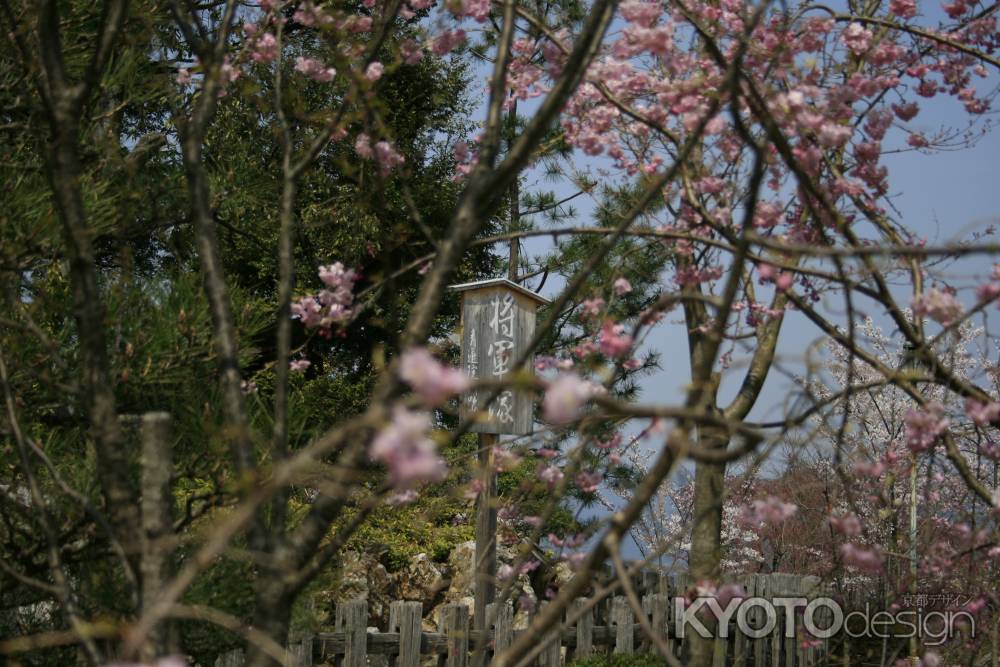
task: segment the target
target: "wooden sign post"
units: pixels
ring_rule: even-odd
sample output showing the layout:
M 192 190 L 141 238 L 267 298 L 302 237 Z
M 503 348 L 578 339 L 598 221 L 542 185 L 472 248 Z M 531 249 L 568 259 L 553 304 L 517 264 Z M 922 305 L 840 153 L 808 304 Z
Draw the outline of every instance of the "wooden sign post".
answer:
M 508 279 L 494 279 L 457 285 L 451 288 L 462 293 L 461 363 L 464 370 L 471 378 L 503 379 L 515 370 L 514 364 L 527 347 L 534 333 L 537 307 L 550 301 Z M 533 431 L 533 408 L 531 394 L 504 388 L 492 401 L 487 402 L 490 392 L 471 390 L 462 398 L 461 411 L 462 419 L 474 419 L 470 431 L 479 433 L 479 460 L 482 486 L 477 501 L 474 627 L 480 630 L 486 629 L 485 609 L 495 598 L 497 509 L 495 505 L 496 483 L 493 461 L 493 450 L 500 434 L 525 435 Z M 534 368 L 529 359 L 528 368 Z

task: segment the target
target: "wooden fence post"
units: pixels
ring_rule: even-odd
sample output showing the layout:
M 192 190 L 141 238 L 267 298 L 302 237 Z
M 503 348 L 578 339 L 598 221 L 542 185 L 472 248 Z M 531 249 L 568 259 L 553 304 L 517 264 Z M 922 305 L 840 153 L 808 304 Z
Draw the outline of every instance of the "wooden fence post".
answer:
M 244 667 L 244 654 L 242 649 L 234 649 L 216 657 L 214 667 Z
M 479 456 L 481 489 L 477 499 L 477 517 L 475 537 L 474 576 L 474 605 L 473 624 L 475 629 L 484 632 L 487 628 L 485 609 L 487 605 L 494 602 L 496 593 L 497 557 L 496 553 L 497 525 L 496 489 L 497 475 L 494 469 L 493 450 L 498 442 L 498 435 L 489 433 L 479 433 Z M 479 652 L 475 657 L 475 667 L 485 666 L 485 652 Z
M 651 621 L 651 625 L 654 632 L 664 639 L 666 644 L 672 655 L 676 655 L 675 643 L 671 635 L 668 623 L 668 596 L 658 593 L 647 596 L 644 601 L 647 602 L 647 606 Z
M 634 650 L 634 616 L 631 608 L 625 598 L 617 595 L 613 600 L 612 607 L 612 623 L 615 627 L 615 641 L 614 654 L 632 654 Z
M 419 667 L 420 662 L 422 605 L 420 602 L 398 601 L 390 603 L 390 611 L 388 632 L 393 633 L 399 632 L 399 650 L 395 660 L 394 667 Z
M 345 634 L 343 667 L 367 667 L 367 600 L 356 600 L 343 603 L 337 606 L 336 613 L 336 628 Z
M 445 663 L 445 667 L 466 667 L 468 661 L 469 639 L 469 610 L 465 605 L 455 604 L 448 604 L 442 609 L 440 625 L 442 633 L 446 636 L 447 653 Z
M 730 631 L 735 634 L 734 641 L 734 654 L 733 663 L 734 667 L 742 667 L 748 664 L 750 651 L 750 638 L 741 631 L 738 626 L 738 615 L 734 615 L 734 626 Z M 743 586 L 748 598 L 754 597 L 756 589 L 756 575 L 749 575 L 743 579 Z M 755 607 L 754 612 L 759 611 Z
M 500 604 L 498 603 L 493 603 L 488 606 L 487 617 L 489 622 L 487 629 L 493 628 L 494 645 L 493 647 L 494 655 L 498 654 L 510 646 L 513 640 L 513 606 L 509 603 Z
M 689 575 L 685 572 L 677 572 L 674 576 L 671 591 L 671 596 L 685 596 L 693 581 Z M 679 657 L 682 662 L 686 662 L 689 658 L 691 642 L 689 638 L 690 634 L 693 630 L 690 628 L 685 628 L 684 637 L 678 640 L 679 646 L 678 645 Z M 676 611 L 673 600 L 671 600 L 670 609 L 670 620 L 673 625 L 676 621 Z
M 314 663 L 313 658 L 313 649 L 314 639 L 312 635 L 301 637 L 301 641 L 295 644 L 289 648 L 289 653 L 295 667 L 313 667 Z
M 576 622 L 576 645 L 573 655 L 573 660 L 584 658 L 590 656 L 593 652 L 593 631 L 594 621 L 593 608 L 588 608 L 588 600 L 585 598 L 578 598 L 572 602 L 571 612 L 575 616 L 580 609 L 586 608 L 578 618 Z
M 170 576 L 174 540 L 172 516 L 173 500 L 170 479 L 173 468 L 171 418 L 167 412 L 146 412 L 141 418 L 141 476 L 142 490 L 140 504 L 141 534 L 140 547 L 141 606 L 144 611 L 149 609 Z M 172 623 L 164 621 L 151 628 L 146 644 L 142 648 L 142 657 L 149 661 L 158 656 L 176 652 L 177 639 L 174 635 Z
M 541 667 L 559 667 L 561 656 L 560 623 L 555 624 L 553 630 L 548 633 L 542 640 L 544 647 L 539 657 L 539 663 Z M 540 609 L 544 609 L 551 603 L 547 602 L 543 602 Z

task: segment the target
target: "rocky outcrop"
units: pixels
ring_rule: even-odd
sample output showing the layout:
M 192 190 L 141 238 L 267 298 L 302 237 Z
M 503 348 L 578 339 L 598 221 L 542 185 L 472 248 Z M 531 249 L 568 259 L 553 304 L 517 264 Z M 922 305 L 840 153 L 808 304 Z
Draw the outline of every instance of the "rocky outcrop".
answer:
M 440 608 L 449 603 L 465 604 L 473 614 L 475 579 L 475 542 L 468 541 L 459 544 L 453 549 L 445 563 L 436 563 L 426 554 L 417 554 L 406 567 L 394 573 L 388 573 L 376 554 L 344 551 L 340 564 L 340 573 L 335 586 L 325 591 L 321 597 L 332 607 L 335 603 L 357 599 L 368 600 L 370 623 L 381 628 L 387 628 L 390 603 L 395 600 L 421 601 L 424 611 L 424 630 L 436 631 Z M 539 601 L 527 574 L 516 576 L 509 598 L 516 604 L 523 599 L 526 608 L 533 609 Z M 554 585 L 560 585 L 573 576 L 567 564 L 559 563 L 552 572 Z M 516 551 L 503 545 L 498 551 L 498 559 L 501 564 L 514 562 Z M 530 614 L 521 608 L 515 612 L 514 626 L 518 628 L 527 627 Z M 325 622 L 332 625 L 333 616 L 328 614 Z
M 449 602 L 460 602 L 464 599 L 472 597 L 474 593 L 475 541 L 467 541 L 457 545 L 448 556 L 447 567 L 450 582 L 445 599 Z
M 438 566 L 431 559 L 427 554 L 420 553 L 416 555 L 407 567 L 395 575 L 397 599 L 405 600 L 427 602 L 437 599 L 445 589 L 448 583 Z
M 350 600 L 363 599 L 368 600 L 369 618 L 384 628 L 387 621 L 390 602 L 397 599 L 393 578 L 374 555 L 352 551 L 344 551 L 340 563 L 340 575 L 336 585 L 327 592 L 328 600 L 334 604 Z

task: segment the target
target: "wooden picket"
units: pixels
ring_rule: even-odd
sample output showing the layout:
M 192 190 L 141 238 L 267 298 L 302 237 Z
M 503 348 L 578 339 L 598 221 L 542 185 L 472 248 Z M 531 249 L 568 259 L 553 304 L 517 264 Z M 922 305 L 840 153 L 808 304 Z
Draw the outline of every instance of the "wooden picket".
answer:
M 390 667 L 417 667 L 428 664 L 422 657 L 436 658 L 438 667 L 470 667 L 478 654 L 486 665 L 494 655 L 509 646 L 523 631 L 513 628 L 514 611 L 511 603 L 487 605 L 485 631 L 472 628 L 468 606 L 448 603 L 440 609 L 437 632 L 422 631 L 423 608 L 420 602 L 391 602 L 387 632 L 369 631 L 367 601 L 357 600 L 337 605 L 334 632 L 305 637 L 289 648 L 289 667 L 367 667 L 373 663 Z M 558 667 L 568 661 L 597 653 L 656 652 L 654 644 L 645 637 L 635 617 L 635 610 L 624 596 L 596 602 L 585 598 L 574 600 L 565 615 L 566 622 L 538 639 L 539 652 L 533 664 L 537 667 Z M 714 667 L 796 667 L 828 664 L 828 644 L 802 645 L 803 636 L 784 637 L 784 609 L 778 608 L 776 629 L 761 638 L 748 637 L 736 630 L 734 614 L 728 637 L 715 639 Z M 642 610 L 653 629 L 662 636 L 673 655 L 684 663 L 688 657 L 688 645 L 675 631 L 675 598 L 682 596 L 691 584 L 687 575 L 640 578 L 637 587 L 642 593 Z M 750 596 L 767 598 L 785 596 L 813 598 L 825 593 L 816 578 L 781 574 L 751 575 L 737 579 Z M 233 651 L 218 657 L 214 667 L 243 667 L 243 651 Z M 754 607 L 747 616 L 752 627 L 761 628 L 767 619 L 763 608 Z

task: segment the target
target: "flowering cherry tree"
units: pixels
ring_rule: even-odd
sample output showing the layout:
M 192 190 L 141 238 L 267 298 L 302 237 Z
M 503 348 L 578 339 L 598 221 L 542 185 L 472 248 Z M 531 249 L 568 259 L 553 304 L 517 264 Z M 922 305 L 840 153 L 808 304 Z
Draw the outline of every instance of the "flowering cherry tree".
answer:
M 845 484 L 826 520 L 838 536 L 832 562 L 864 576 L 882 576 L 893 549 L 881 511 L 895 517 L 903 469 L 923 472 L 909 494 L 929 499 L 921 569 L 928 577 L 980 556 L 996 573 L 998 483 L 992 431 L 1000 414 L 993 377 L 965 339 L 992 350 L 988 328 L 969 328 L 1000 297 L 1000 275 L 979 276 L 962 284 L 938 270 L 937 260 L 999 254 L 982 234 L 962 243 L 931 246 L 894 211 L 888 153 L 907 149 L 931 156 L 989 112 L 998 65 L 997 6 L 960 1 L 932 7 L 901 0 L 830 7 L 808 3 L 591 0 L 580 9 L 498 0 L 365 0 L 358 4 L 281 0 L 168 3 L 143 33 L 126 31 L 139 18 L 124 0 L 107 0 L 99 8 L 0 2 L 6 35 L 4 58 L 19 79 L 5 83 L 28 113 L 11 125 L 37 160 L 63 237 L 43 266 L 22 263 L 17 252 L 5 253 L 13 323 L 52 349 L 29 312 L 45 270 L 63 276 L 47 288 L 69 292 L 74 334 L 56 365 L 70 368 L 93 459 L 93 478 L 67 480 L 45 452 L 46 419 L 24 420 L 24 393 L 41 383 L 31 363 L 1 358 L 13 489 L 23 490 L 37 512 L 37 563 L 10 576 L 58 604 L 69 638 L 96 665 L 107 657 L 88 629 L 93 618 L 115 617 L 115 655 L 154 661 L 171 649 L 168 622 L 178 616 L 242 628 L 243 621 L 183 605 L 183 598 L 221 559 L 242 549 L 253 563 L 248 664 L 274 665 L 289 634 L 292 606 L 379 507 L 414 502 L 423 487 L 449 474 L 442 452 L 469 427 L 439 428 L 468 389 L 494 399 L 509 387 L 534 393 L 540 405 L 535 434 L 496 451 L 496 466 L 536 465 L 537 481 L 504 499 L 505 538 L 517 544 L 517 560 L 498 573 L 502 599 L 515 578 L 536 568 L 536 546 L 574 571 L 493 665 L 511 667 L 541 651 L 536 639 L 560 624 L 571 602 L 589 591 L 610 559 L 615 585 L 629 585 L 621 546 L 684 464 L 694 464 L 684 533 L 646 542 L 652 556 L 687 543 L 687 562 L 700 590 L 722 590 L 723 546 L 735 532 L 763 536 L 805 512 L 760 481 L 735 504 L 725 484 L 730 463 L 757 465 L 801 427 L 816 426 L 834 442 L 833 474 L 851 474 L 863 488 L 856 499 Z M 150 509 L 139 510 L 133 439 L 123 427 L 125 381 L 152 388 L 173 366 L 149 363 L 134 377 L 113 374 L 114 363 L 138 355 L 105 324 L 129 258 L 98 262 L 99 233 L 129 214 L 129 197 L 103 198 L 87 162 L 94 153 L 118 160 L 121 179 L 143 172 L 143 187 L 155 193 L 156 173 L 145 174 L 140 146 L 123 138 L 120 115 L 109 103 L 131 50 L 155 53 L 155 71 L 171 73 L 166 93 L 124 102 L 145 123 L 162 122 L 173 134 L 157 143 L 183 171 L 183 230 L 195 247 L 205 306 L 202 327 L 218 390 L 201 408 L 229 453 L 218 498 L 175 539 L 171 521 L 154 522 L 165 538 L 150 541 Z M 504 380 L 473 381 L 448 364 L 448 345 L 436 324 L 449 299 L 446 286 L 479 247 L 536 236 L 556 239 L 545 269 L 563 273 L 560 288 Z M 416 139 L 378 97 L 429 58 L 487 61 L 478 134 L 450 146 L 456 194 L 447 200 L 443 226 L 431 227 L 410 186 L 429 165 L 407 158 Z M 219 234 L 260 202 L 256 185 L 216 166 L 252 132 L 276 142 L 266 162 L 277 186 L 267 202 L 274 258 L 267 360 L 247 361 L 258 340 L 245 333 L 244 285 L 234 283 Z M 345 366 L 374 368 L 362 409 L 329 416 L 306 442 L 296 441 L 292 385 L 392 317 L 384 301 L 404 275 L 415 282 L 389 354 L 381 347 Z M 824 390 L 812 381 L 780 420 L 754 421 L 792 314 L 831 342 L 838 382 Z M 59 540 L 61 518 L 38 482 L 86 508 L 86 524 L 102 534 L 125 601 L 109 610 L 84 597 L 65 560 L 75 554 Z M 396 205 L 397 227 L 421 236 L 419 247 L 397 238 L 366 240 L 358 253 L 318 257 L 303 237 L 315 225 L 343 226 L 336 194 L 376 186 L 373 208 Z M 548 533 L 545 525 L 564 498 L 593 499 L 622 466 L 623 428 L 639 431 L 649 458 L 624 503 L 579 536 Z M 688 344 L 679 400 L 629 400 L 634 376 L 656 365 L 642 348 L 654 329 L 680 325 Z M 528 169 L 542 168 L 595 202 L 595 223 L 564 227 L 532 221 L 564 203 L 519 192 Z M 858 331 L 861 311 L 873 312 L 895 331 L 917 365 L 904 369 Z M 933 98 L 964 115 L 957 133 L 926 136 L 913 124 Z M 898 408 L 882 434 L 848 430 L 860 410 L 865 422 L 887 401 Z M 407 259 L 370 277 L 361 265 L 391 249 Z M 694 639 L 691 664 L 711 665 L 711 642 Z M 549 500 L 538 514 L 521 512 L 523 496 L 541 491 Z M 188 552 L 176 564 L 162 557 L 160 545 L 180 543 Z M 216 135 L 216 128 L 235 116 L 246 134 Z M 310 502 L 292 513 L 291 492 L 305 486 Z M 333 187 L 317 223 L 312 196 Z M 508 234 L 485 235 L 507 214 Z M 24 505 L 14 493 L 10 511 L 24 521 Z M 149 426 L 150 453 L 166 439 Z M 63 40 L 63 29 L 85 25 L 75 40 Z M 199 339 L 183 314 L 186 345 Z

